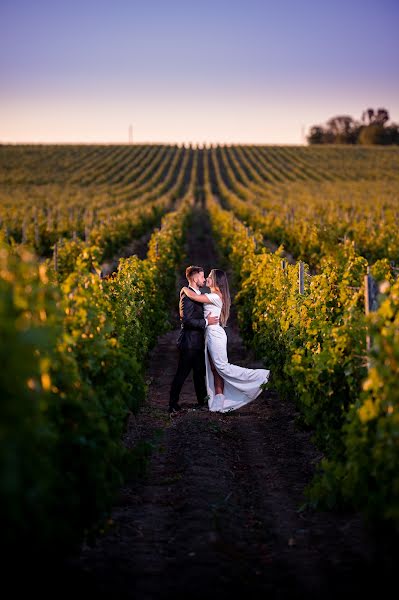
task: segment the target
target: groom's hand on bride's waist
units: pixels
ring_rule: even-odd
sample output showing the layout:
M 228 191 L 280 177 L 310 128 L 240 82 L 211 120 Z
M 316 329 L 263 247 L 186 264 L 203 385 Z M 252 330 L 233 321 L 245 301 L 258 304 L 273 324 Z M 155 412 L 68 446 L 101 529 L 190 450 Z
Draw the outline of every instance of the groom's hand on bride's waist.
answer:
M 219 320 L 219 316 L 209 315 L 206 319 L 208 326 L 218 324 Z

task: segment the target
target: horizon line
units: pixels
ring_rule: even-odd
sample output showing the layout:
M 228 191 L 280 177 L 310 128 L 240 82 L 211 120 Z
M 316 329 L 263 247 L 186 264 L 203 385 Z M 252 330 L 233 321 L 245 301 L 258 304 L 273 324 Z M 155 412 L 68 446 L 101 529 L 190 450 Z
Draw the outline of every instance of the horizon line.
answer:
M 124 145 L 128 146 L 141 145 L 173 145 L 207 147 L 214 145 L 226 146 L 230 145 L 273 146 L 305 146 L 309 144 L 306 142 L 233 142 L 221 142 L 217 141 L 207 142 L 187 141 L 183 142 L 179 141 L 138 141 L 134 142 L 124 141 L 6 141 L 0 140 L 0 145 L 111 145 Z

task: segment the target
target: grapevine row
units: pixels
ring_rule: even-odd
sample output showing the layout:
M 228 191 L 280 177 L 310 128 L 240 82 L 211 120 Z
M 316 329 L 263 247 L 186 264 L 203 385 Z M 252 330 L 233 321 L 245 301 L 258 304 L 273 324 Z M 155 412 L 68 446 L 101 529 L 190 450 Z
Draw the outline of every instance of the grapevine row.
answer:
M 235 299 L 242 334 L 273 374 L 273 385 L 283 398 L 293 399 L 301 413 L 302 422 L 314 430 L 314 438 L 324 455 L 317 473 L 307 491 L 308 501 L 314 505 L 329 507 L 336 504 L 361 510 L 373 520 L 384 520 L 399 528 L 399 493 L 397 469 L 399 448 L 396 442 L 399 430 L 399 398 L 397 388 L 399 340 L 399 282 L 395 283 L 387 259 L 379 261 L 371 265 L 371 273 L 381 284 L 380 309 L 366 318 L 364 308 L 364 275 L 368 265 L 366 259 L 358 255 L 351 243 L 343 244 L 338 252 L 321 258 L 319 273 L 306 279 L 304 293 L 299 292 L 297 267 L 281 260 L 282 246 L 274 253 L 268 251 L 259 243 L 262 239 L 256 231 L 251 233 L 246 226 L 229 211 L 223 209 L 212 191 L 209 166 L 211 161 L 206 164 L 206 199 L 215 237 L 233 270 L 239 292 Z M 366 352 L 366 332 L 371 335 L 373 343 L 370 355 Z

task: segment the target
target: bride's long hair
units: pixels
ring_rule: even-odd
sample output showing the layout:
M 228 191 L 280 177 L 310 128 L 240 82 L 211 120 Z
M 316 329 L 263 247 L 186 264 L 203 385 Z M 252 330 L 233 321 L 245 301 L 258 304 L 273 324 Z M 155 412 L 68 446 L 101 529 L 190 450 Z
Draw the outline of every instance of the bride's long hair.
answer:
M 220 317 L 220 323 L 223 327 L 226 326 L 227 321 L 229 317 L 230 312 L 231 300 L 228 281 L 226 274 L 223 270 L 217 269 L 212 269 L 210 274 L 214 287 L 221 293 L 222 297 L 222 307 Z

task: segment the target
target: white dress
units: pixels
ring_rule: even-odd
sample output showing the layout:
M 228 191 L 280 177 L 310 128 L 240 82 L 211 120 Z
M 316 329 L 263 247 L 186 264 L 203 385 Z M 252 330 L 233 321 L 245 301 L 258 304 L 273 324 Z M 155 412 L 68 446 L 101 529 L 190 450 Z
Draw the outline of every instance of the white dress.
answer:
M 260 385 L 267 382 L 271 371 L 264 369 L 250 369 L 234 365 L 228 362 L 227 351 L 227 338 L 224 328 L 218 324 L 205 327 L 205 348 L 206 382 L 208 397 L 208 405 L 210 411 L 228 412 L 239 408 L 258 397 L 262 391 Z M 220 316 L 222 305 L 222 301 L 218 294 L 212 293 L 205 293 L 211 303 L 204 303 L 204 318 L 209 315 Z M 208 352 L 217 371 L 224 380 L 224 393 L 215 395 L 214 378 L 209 359 Z

